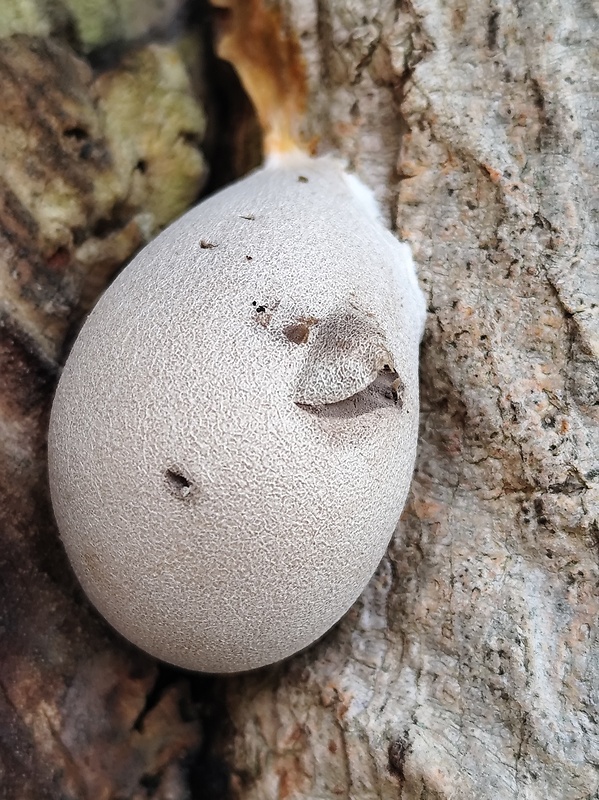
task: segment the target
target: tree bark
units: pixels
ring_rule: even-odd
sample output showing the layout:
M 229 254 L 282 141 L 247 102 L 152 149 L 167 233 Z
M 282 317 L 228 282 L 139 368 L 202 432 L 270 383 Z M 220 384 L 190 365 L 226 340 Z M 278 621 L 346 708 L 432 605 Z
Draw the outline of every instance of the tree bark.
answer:
M 198 146 L 206 124 L 176 47 L 149 45 L 118 58 L 112 69 L 96 73 L 64 40 L 16 33 L 0 39 L 0 396 L 0 795 L 7 800 L 105 800 L 109 798 L 186 797 L 188 777 L 182 762 L 201 747 L 201 731 L 187 682 L 180 676 L 165 683 L 155 662 L 117 638 L 90 608 L 71 574 L 53 523 L 47 488 L 45 446 L 48 411 L 65 344 L 86 309 L 117 268 L 146 240 L 196 199 L 206 168 Z M 162 118 L 165 104 L 170 118 Z
M 597 643 L 599 524 L 599 291 L 598 230 L 599 107 L 594 87 L 599 77 L 597 8 L 586 0 L 533 2 L 481 0 L 424 0 L 338 3 L 287 0 L 283 15 L 300 40 L 308 67 L 311 123 L 378 193 L 398 234 L 412 244 L 428 302 L 428 323 L 422 349 L 420 449 L 411 497 L 386 558 L 364 595 L 339 626 L 316 647 L 278 667 L 228 682 L 225 689 L 234 732 L 223 745 L 236 772 L 236 795 L 244 800 L 418 798 L 574 800 L 599 796 L 599 654 Z
M 142 243 L 195 198 L 204 174 L 198 146 L 203 124 L 194 93 L 182 77 L 156 105 L 179 98 L 170 138 L 159 113 L 139 123 L 111 113 L 132 80 L 144 97 L 173 74 L 162 59 L 176 58 L 150 45 L 106 74 L 91 68 L 112 52 L 92 21 L 48 11 L 50 4 L 10 0 L 0 26 L 0 301 L 0 798 L 238 798 L 242 800 L 450 800 L 578 800 L 599 798 L 599 651 L 597 640 L 599 557 L 599 265 L 597 256 L 599 196 L 598 12 L 592 0 L 367 0 L 280 0 L 281 24 L 300 44 L 308 80 L 306 128 L 327 148 L 340 152 L 378 195 L 391 226 L 414 250 L 430 313 L 422 349 L 420 450 L 410 499 L 384 561 L 358 603 L 320 643 L 281 665 L 216 683 L 162 668 L 112 634 L 88 605 L 70 575 L 51 517 L 45 480 L 45 432 L 52 391 L 72 328 L 111 275 Z M 43 9 L 24 31 L 10 14 L 20 6 Z M 214 751 L 229 764 L 229 778 L 208 751 L 200 716 L 210 737 L 220 732 Z M 234 164 L 247 164 L 247 135 L 235 138 Z M 177 176 L 166 209 L 160 196 L 166 173 Z M 208 707 L 209 695 L 225 698 L 229 719 Z M 167 135 L 161 146 L 148 151 L 144 130 Z

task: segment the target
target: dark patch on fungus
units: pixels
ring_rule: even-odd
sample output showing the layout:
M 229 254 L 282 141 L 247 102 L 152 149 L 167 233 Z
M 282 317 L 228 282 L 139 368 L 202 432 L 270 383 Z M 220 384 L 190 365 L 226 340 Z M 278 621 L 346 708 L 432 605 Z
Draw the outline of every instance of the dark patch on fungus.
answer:
M 251 214 L 247 215 L 240 215 L 240 218 L 251 221 L 255 220 L 255 216 Z
M 290 324 L 283 329 L 283 333 L 288 340 L 293 343 L 299 345 L 305 344 L 308 340 L 310 331 L 310 327 L 305 323 L 299 323 L 295 324 Z
M 283 329 L 283 333 L 288 340 L 293 343 L 299 345 L 305 344 L 309 338 L 311 328 L 319 322 L 315 317 L 309 317 L 307 318 L 301 318 L 294 323 L 289 324 Z
M 200 136 L 199 136 L 198 132 L 192 131 L 180 131 L 179 136 L 180 140 L 187 145 L 197 148 L 199 148 L 201 144 Z
M 203 239 L 201 239 L 200 244 L 201 249 L 212 249 L 216 247 L 217 247 L 217 245 L 207 240 Z
M 305 176 L 301 175 L 299 176 L 298 177 L 298 182 L 303 183 L 307 183 L 309 179 Z

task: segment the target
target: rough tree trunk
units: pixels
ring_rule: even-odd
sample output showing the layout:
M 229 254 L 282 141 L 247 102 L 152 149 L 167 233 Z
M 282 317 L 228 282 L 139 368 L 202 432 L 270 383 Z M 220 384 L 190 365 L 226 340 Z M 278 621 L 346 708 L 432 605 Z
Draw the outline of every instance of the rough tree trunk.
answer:
M 117 266 L 196 195 L 203 171 L 196 144 L 204 127 L 188 81 L 172 72 L 174 54 L 151 46 L 110 73 L 93 74 L 79 57 L 107 44 L 64 12 L 20 30 L 35 37 L 63 31 L 57 45 L 40 38 L 0 38 L 0 383 L 0 798 L 237 798 L 241 800 L 450 800 L 580 800 L 599 797 L 599 649 L 597 643 L 599 556 L 599 177 L 599 17 L 593 0 L 283 0 L 282 21 L 300 42 L 309 79 L 308 124 L 322 144 L 342 152 L 381 199 L 393 228 L 413 245 L 430 310 L 422 354 L 422 437 L 411 497 L 387 556 L 359 603 L 319 645 L 281 665 L 215 684 L 229 717 L 206 720 L 210 735 L 231 771 L 227 782 L 218 771 L 187 769 L 201 746 L 202 681 L 159 667 L 118 640 L 94 614 L 71 580 L 48 511 L 43 445 L 48 405 L 69 327 Z M 117 112 L 121 90 L 149 72 L 178 108 L 170 140 L 158 117 L 124 122 Z M 164 171 L 181 177 L 166 208 L 152 200 L 151 186 L 162 188 Z M 139 134 L 153 125 L 168 138 L 154 153 Z M 50 8 L 50 4 L 9 0 L 8 7 Z M 0 37 L 16 30 L 1 20 Z
M 599 797 L 599 650 L 597 645 L 599 528 L 599 230 L 599 106 L 596 94 L 599 70 L 597 5 L 585 0 L 439 0 L 318 2 L 287 0 L 284 14 L 298 34 L 309 66 L 314 123 L 382 197 L 399 234 L 413 244 L 430 313 L 422 353 L 422 404 L 420 449 L 410 502 L 378 575 L 341 625 L 318 646 L 278 668 L 228 682 L 225 689 L 235 732 L 226 744 L 243 800 L 369 798 L 567 799 Z
M 128 53 L 124 44 L 111 54 L 109 70 L 93 70 L 80 53 L 107 42 L 88 41 L 77 27 L 78 17 L 57 20 L 44 16 L 45 5 L 12 0 L 0 6 L 0 797 L 10 800 L 94 800 L 186 797 L 188 779 L 181 762 L 201 745 L 200 727 L 188 683 L 181 677 L 163 688 L 156 663 L 119 640 L 90 608 L 71 575 L 52 520 L 47 488 L 45 442 L 49 406 L 66 340 L 109 277 L 142 243 L 196 199 L 206 170 L 199 146 L 206 124 L 176 43 L 165 45 L 146 44 Z M 61 32 L 66 22 L 78 56 Z M 93 17 L 84 9 L 88 27 Z

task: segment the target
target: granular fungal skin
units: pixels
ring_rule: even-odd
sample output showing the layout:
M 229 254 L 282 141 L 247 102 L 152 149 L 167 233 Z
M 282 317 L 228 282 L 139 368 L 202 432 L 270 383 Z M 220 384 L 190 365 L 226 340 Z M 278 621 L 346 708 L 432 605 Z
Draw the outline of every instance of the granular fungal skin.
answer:
M 319 638 L 354 602 L 379 563 L 403 508 L 414 464 L 418 419 L 418 348 L 425 316 L 408 246 L 398 243 L 372 214 L 337 162 L 298 155 L 265 167 L 193 209 L 151 243 L 112 284 L 88 319 L 65 367 L 53 407 L 49 439 L 51 489 L 56 516 L 69 557 L 87 594 L 108 621 L 130 640 L 161 659 L 186 668 L 212 672 L 248 670 L 287 657 Z M 393 400 L 385 382 L 389 373 L 402 384 L 403 408 Z M 284 333 L 302 321 L 311 330 L 300 345 Z M 268 325 L 257 324 L 259 306 L 269 315 Z M 202 249 L 201 240 L 219 243 L 217 248 Z M 164 471 L 178 467 L 168 486 Z M 93 553 L 94 574 L 84 567 Z

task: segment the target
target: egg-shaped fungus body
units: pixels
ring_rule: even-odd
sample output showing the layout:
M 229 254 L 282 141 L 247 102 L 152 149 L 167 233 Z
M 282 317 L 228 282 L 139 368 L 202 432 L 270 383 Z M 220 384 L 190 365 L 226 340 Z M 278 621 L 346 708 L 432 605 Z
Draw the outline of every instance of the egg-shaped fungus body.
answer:
M 295 156 L 263 168 L 198 205 L 149 244 L 107 289 L 84 325 L 65 366 L 52 409 L 49 438 L 50 485 L 56 518 L 69 559 L 87 595 L 108 621 L 128 639 L 160 659 L 190 669 L 214 672 L 244 671 L 287 657 L 318 639 L 348 610 L 375 571 L 400 516 L 413 471 L 418 427 L 418 348 L 424 320 L 424 301 L 417 284 L 408 246 L 397 241 L 378 219 L 367 191 L 334 160 Z

